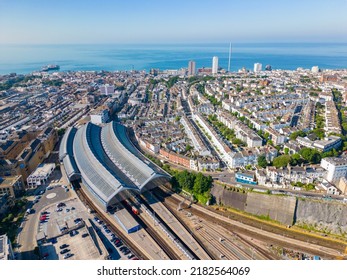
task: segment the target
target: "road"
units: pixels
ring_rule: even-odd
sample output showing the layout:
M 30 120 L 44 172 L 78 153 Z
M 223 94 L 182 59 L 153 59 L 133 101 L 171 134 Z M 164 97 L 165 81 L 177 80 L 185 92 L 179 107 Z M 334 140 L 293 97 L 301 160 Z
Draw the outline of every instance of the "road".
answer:
M 48 206 L 56 203 L 62 200 L 68 199 L 70 196 L 70 192 L 66 192 L 57 182 L 53 182 L 50 184 L 58 186 L 50 190 L 46 191 L 42 196 L 37 203 L 33 204 L 35 193 L 39 193 L 39 191 L 44 190 L 46 186 L 42 186 L 36 190 L 34 194 L 28 198 L 31 202 L 29 204 L 34 211 L 32 214 L 26 214 L 22 223 L 18 231 L 19 233 L 17 237 L 18 251 L 19 252 L 18 259 L 27 260 L 33 260 L 38 259 L 38 255 L 34 254 L 34 250 L 36 246 L 36 237 L 38 230 L 39 217 L 42 210 Z M 58 171 L 55 171 L 55 177 L 58 176 Z

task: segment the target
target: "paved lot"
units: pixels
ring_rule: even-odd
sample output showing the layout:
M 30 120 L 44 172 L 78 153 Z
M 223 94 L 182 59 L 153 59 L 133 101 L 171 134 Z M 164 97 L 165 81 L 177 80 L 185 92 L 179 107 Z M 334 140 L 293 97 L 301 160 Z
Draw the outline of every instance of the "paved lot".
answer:
M 89 226 L 83 226 L 76 230 L 76 234 L 72 236 L 68 233 L 61 236 L 57 238 L 52 242 L 47 243 L 43 245 L 40 249 L 43 256 L 48 256 L 44 259 L 51 260 L 64 260 L 64 256 L 67 254 L 72 254 L 65 260 L 102 260 L 106 258 L 108 254 L 106 248 L 102 244 L 101 240 L 96 238 L 96 242 L 94 241 L 95 233 L 91 232 L 88 228 L 90 228 L 90 223 Z M 65 248 L 61 248 L 61 246 L 65 246 Z
M 52 204 L 54 205 L 59 201 L 68 199 L 71 195 L 71 191 L 66 192 L 61 186 L 63 182 L 60 171 L 59 170 L 55 170 L 49 183 L 50 186 L 53 186 L 53 189 L 45 191 L 47 186 L 39 186 L 36 190 L 32 191 L 32 194 L 28 198 L 29 202 L 29 207 L 33 209 L 31 214 L 26 214 L 20 228 L 18 230 L 17 242 L 19 245 L 18 250 L 19 254 L 18 258 L 26 260 L 37 259 L 37 256 L 33 252 L 36 245 L 36 236 L 38 232 L 39 228 L 38 228 L 40 213 L 50 205 Z M 42 191 L 44 191 L 40 198 L 36 199 L 34 198 Z M 35 199 L 38 202 L 34 203 Z

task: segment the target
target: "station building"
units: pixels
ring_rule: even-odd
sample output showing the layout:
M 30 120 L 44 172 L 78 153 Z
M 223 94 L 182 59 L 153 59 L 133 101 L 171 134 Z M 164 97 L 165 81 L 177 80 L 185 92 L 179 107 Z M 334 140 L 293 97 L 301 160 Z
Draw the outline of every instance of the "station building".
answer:
M 144 192 L 170 180 L 170 175 L 168 174 L 141 154 L 129 139 L 126 127 L 116 122 L 112 122 L 100 127 L 90 122 L 78 128 L 73 127 L 68 129 L 63 137 L 60 147 L 59 156 L 60 161 L 63 165 L 68 178 L 70 182 L 78 180 L 82 182 L 81 186 L 88 195 L 104 210 L 127 197 L 126 189 L 140 193 Z

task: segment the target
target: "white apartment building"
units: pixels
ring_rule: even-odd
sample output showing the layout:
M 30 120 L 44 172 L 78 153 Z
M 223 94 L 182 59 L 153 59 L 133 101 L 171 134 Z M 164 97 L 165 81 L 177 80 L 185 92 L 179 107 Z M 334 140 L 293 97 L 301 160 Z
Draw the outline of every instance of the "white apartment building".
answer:
M 196 65 L 195 61 L 189 61 L 188 66 L 188 75 L 191 76 L 195 75 L 196 73 Z
M 254 66 L 254 72 L 258 72 L 262 71 L 262 64 L 260 63 L 255 63 Z
M 90 120 L 93 124 L 97 124 L 106 123 L 109 119 L 109 113 L 107 109 L 103 109 L 105 110 L 95 110 L 90 113 Z
M 332 183 L 338 184 L 337 183 L 339 182 L 340 178 L 345 177 L 347 176 L 347 158 L 343 157 L 339 158 L 335 157 L 329 157 L 327 158 L 323 158 L 321 161 L 321 167 L 327 170 L 326 180 Z
M 40 185 L 45 184 L 54 170 L 55 169 L 55 165 L 54 163 L 51 163 L 47 164 L 43 164 L 39 165 L 35 171 L 27 178 L 27 183 L 29 188 L 34 188 Z
M 216 56 L 214 56 L 212 60 L 212 74 L 217 74 L 218 70 L 218 57 Z
M 312 73 L 318 73 L 319 71 L 319 67 L 317 66 L 313 66 L 311 69 Z

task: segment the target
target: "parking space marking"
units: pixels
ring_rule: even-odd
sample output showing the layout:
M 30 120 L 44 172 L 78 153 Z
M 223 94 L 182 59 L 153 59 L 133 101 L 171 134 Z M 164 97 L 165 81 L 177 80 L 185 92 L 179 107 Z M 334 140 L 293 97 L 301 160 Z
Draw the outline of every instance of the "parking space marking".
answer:
M 49 199 L 54 199 L 52 198 L 56 197 L 56 193 L 51 193 L 47 195 L 46 198 Z

